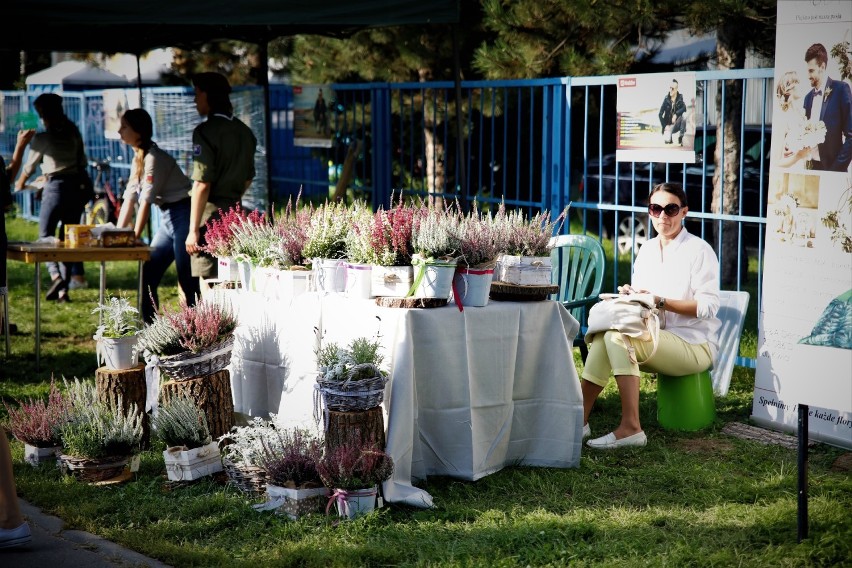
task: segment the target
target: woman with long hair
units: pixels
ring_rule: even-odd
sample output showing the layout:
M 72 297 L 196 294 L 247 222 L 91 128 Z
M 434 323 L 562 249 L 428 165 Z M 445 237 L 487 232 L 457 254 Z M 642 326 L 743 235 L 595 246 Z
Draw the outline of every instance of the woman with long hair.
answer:
M 143 109 L 130 109 L 121 116 L 119 132 L 122 141 L 134 149 L 134 156 L 121 210 L 118 219 L 118 227 L 133 227 L 137 240 L 141 238 L 149 219 L 152 203 L 161 210 L 160 224 L 151 242 L 151 258 L 143 265 L 143 288 L 142 317 L 145 322 L 152 321 L 159 304 L 157 289 L 167 268 L 175 261 L 179 285 L 189 306 L 194 305 L 200 292 L 200 282 L 191 275 L 190 258 L 184 245 L 189 229 L 191 199 L 189 193 L 193 183 L 182 171 L 173 157 L 158 147 L 153 140 L 153 123 L 149 114 Z M 134 220 L 134 208 L 138 208 Z

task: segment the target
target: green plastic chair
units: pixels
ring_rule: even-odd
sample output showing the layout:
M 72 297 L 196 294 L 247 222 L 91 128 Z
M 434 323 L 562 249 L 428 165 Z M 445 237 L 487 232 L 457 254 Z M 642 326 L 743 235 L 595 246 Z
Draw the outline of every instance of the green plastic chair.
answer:
M 583 235 L 559 235 L 551 239 L 552 283 L 559 286 L 559 292 L 550 297 L 561 303 L 581 325 L 580 332 L 574 340 L 574 346 L 579 347 L 584 362 L 588 353 L 584 338 L 587 327 L 587 309 L 599 300 L 604 274 L 605 253 L 599 241 L 594 237 Z

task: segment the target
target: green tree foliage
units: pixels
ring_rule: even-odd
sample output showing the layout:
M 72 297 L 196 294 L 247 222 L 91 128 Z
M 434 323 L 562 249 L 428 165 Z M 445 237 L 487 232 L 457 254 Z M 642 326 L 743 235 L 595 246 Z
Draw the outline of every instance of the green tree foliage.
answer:
M 514 0 L 481 0 L 485 28 L 495 34 L 495 40 L 482 43 L 475 53 L 474 66 L 486 79 L 554 77 L 573 75 L 602 75 L 626 72 L 634 62 L 637 50 L 644 49 L 649 38 L 661 38 L 675 21 L 675 11 L 680 4 L 670 1 L 646 0 Z

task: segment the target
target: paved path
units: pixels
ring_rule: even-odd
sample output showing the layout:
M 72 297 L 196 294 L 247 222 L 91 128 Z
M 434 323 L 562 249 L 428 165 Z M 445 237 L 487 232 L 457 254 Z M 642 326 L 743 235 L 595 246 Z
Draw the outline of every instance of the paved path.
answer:
M 4 568 L 95 568 L 103 567 L 128 568 L 134 567 L 169 568 L 166 564 L 125 548 L 93 534 L 82 531 L 63 529 L 64 523 L 60 518 L 46 514 L 23 500 L 19 500 L 22 512 L 32 531 L 32 541 L 28 545 L 0 551 L 0 565 Z

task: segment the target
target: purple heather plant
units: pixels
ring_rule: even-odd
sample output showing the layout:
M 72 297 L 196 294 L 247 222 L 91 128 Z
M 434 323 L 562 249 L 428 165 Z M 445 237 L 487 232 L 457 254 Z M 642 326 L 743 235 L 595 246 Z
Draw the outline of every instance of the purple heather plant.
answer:
M 276 428 L 268 437 L 262 439 L 262 450 L 259 457 L 259 465 L 266 473 L 266 478 L 268 482 L 278 486 L 296 489 L 322 487 L 323 483 L 317 470 L 317 464 L 322 455 L 322 440 L 312 435 L 308 430 L 300 428 L 284 429 Z
M 379 448 L 375 442 L 361 443 L 353 436 L 348 441 L 326 450 L 322 458 L 317 465 L 317 469 L 324 484 L 331 489 L 353 490 L 372 487 L 390 478 L 393 472 L 393 462 L 391 457 Z
M 29 399 L 23 402 L 16 400 L 17 407 L 10 407 L 4 400 L 4 405 L 8 415 L 9 431 L 20 441 L 35 447 L 52 447 L 61 445 L 59 426 L 66 421 L 68 417 L 69 403 L 57 387 L 54 377 L 51 377 L 50 389 L 47 401 L 40 399 Z

